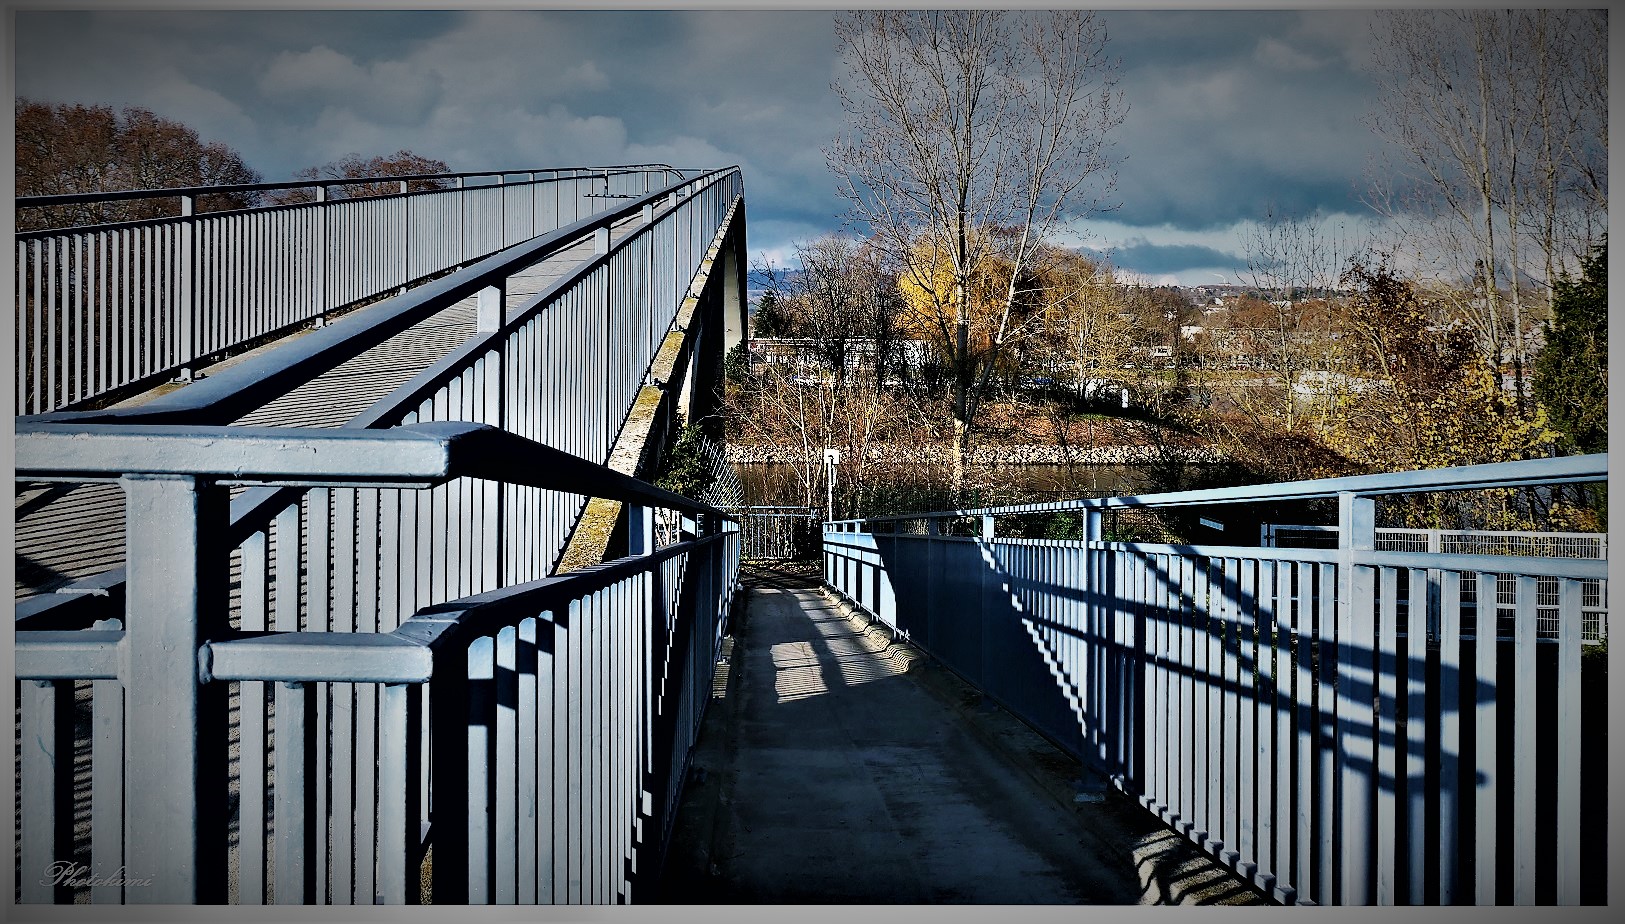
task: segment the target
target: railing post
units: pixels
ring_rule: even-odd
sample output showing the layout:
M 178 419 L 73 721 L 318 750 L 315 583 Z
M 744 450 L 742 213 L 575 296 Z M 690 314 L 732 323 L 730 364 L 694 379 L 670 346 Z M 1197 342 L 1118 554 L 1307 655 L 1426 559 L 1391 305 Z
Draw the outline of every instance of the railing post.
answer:
M 490 333 L 500 329 L 504 322 L 505 308 L 506 280 L 504 279 L 479 290 L 477 297 L 477 310 L 476 333 Z
M 1341 870 L 1341 893 L 1335 901 L 1343 905 L 1363 905 L 1371 902 L 1371 856 L 1376 750 L 1374 738 L 1377 730 L 1374 695 L 1377 687 L 1374 621 L 1374 581 L 1370 566 L 1359 564 L 1362 554 L 1374 550 L 1375 499 L 1346 492 L 1339 494 L 1339 548 L 1337 602 L 1337 747 L 1341 796 L 1339 813 L 1342 827 L 1341 850 L 1335 866 Z M 1390 858 L 1378 858 L 1378 862 L 1389 862 Z
M 223 488 L 193 477 L 132 475 L 121 479 L 127 503 L 127 633 L 127 823 L 125 833 L 128 876 L 152 882 L 125 892 L 131 902 L 174 904 L 218 903 L 226 900 L 227 808 L 227 685 L 200 682 L 199 645 L 226 632 L 226 596 L 228 497 Z
M 180 358 L 181 364 L 176 381 L 189 384 L 194 378 L 192 365 L 198 358 L 198 330 L 201 324 L 197 274 L 197 238 L 195 221 L 183 221 L 180 226 L 181 239 L 180 248 L 183 265 L 178 275 L 181 288 L 182 306 L 178 314 L 185 328 L 180 339 L 184 351 Z M 191 218 L 195 215 L 195 196 L 183 194 L 180 198 L 182 219 Z
M 1112 707 L 1123 708 L 1121 703 L 1114 704 L 1099 701 L 1100 679 L 1105 676 L 1104 623 L 1110 602 L 1102 597 L 1106 587 L 1104 576 L 1105 554 L 1090 547 L 1103 538 L 1103 514 L 1099 509 L 1086 509 L 1084 519 L 1084 547 L 1081 573 L 1083 602 L 1084 662 L 1088 682 L 1081 689 L 1086 727 L 1082 732 L 1080 747 L 1084 754 L 1098 762 L 1101 768 L 1111 767 L 1106 736 L 1101 733 L 1103 719 Z
M 410 252 L 412 213 L 412 196 L 405 196 L 402 200 L 402 211 L 403 215 L 400 239 L 400 264 L 401 270 L 400 283 L 403 289 L 413 277 Z M 404 195 L 408 192 L 408 182 L 403 180 L 399 184 L 399 192 Z
M 653 508 L 640 505 L 628 505 L 626 509 L 628 534 L 628 555 L 648 555 L 655 551 L 654 533 Z
M 328 200 L 328 186 L 319 184 L 314 187 L 314 200 L 317 204 L 314 240 L 312 244 L 311 262 L 314 277 L 312 285 L 313 299 L 319 313 L 316 324 L 317 328 L 325 326 L 327 313 L 332 307 L 328 290 L 328 271 L 327 266 L 329 210 L 325 205 Z

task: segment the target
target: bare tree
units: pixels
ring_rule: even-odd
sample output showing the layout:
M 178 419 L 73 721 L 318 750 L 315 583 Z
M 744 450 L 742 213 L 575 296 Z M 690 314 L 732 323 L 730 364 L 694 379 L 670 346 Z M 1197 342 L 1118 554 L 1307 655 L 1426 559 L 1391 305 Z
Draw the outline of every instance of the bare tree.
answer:
M 1526 326 L 1549 307 L 1551 283 L 1578 265 L 1606 222 L 1606 76 L 1599 62 L 1606 60 L 1606 14 L 1602 11 L 1474 10 L 1470 11 L 1388 11 L 1378 21 L 1374 71 L 1382 89 L 1381 108 L 1370 119 L 1373 129 L 1393 143 L 1401 163 L 1380 166 L 1377 198 L 1389 215 L 1410 222 L 1447 259 L 1459 257 L 1477 295 L 1471 317 L 1484 351 L 1498 366 L 1509 352 L 1520 387 L 1527 360 Z
M 1272 205 L 1252 228 L 1247 240 L 1247 261 L 1250 280 L 1267 303 L 1267 307 L 1253 313 L 1251 330 L 1259 341 L 1257 354 L 1264 357 L 1266 367 L 1280 377 L 1277 419 L 1288 433 L 1297 425 L 1297 401 L 1294 385 L 1300 372 L 1313 367 L 1324 354 L 1329 339 L 1324 310 L 1307 310 L 1309 300 L 1323 299 L 1334 286 L 1348 247 L 1341 237 L 1310 218 L 1282 215 Z
M 1105 207 L 1113 183 L 1108 134 L 1124 117 L 1114 61 L 1107 58 L 1105 27 L 1092 12 L 1074 10 L 1008 15 L 991 11 L 864 10 L 838 16 L 835 28 L 846 76 L 834 84 L 851 126 L 825 153 L 856 222 L 862 223 L 938 317 L 944 334 L 938 345 L 949 372 L 956 449 L 952 480 L 956 493 L 961 489 L 978 408 L 1006 343 L 1035 251 L 1072 219 Z M 976 285 L 977 277 L 996 277 L 999 286 Z
M 733 401 L 731 412 L 740 432 L 750 440 L 771 444 L 791 467 L 805 503 L 812 506 L 820 495 L 824 472 L 824 449 L 842 450 L 838 481 L 841 510 L 859 511 L 870 490 L 871 448 L 884 436 L 897 436 L 899 427 L 912 428 L 923 417 L 911 394 L 887 383 L 903 367 L 897 321 L 901 301 L 896 274 L 878 250 L 853 238 L 833 234 L 793 247 L 800 270 L 791 274 L 769 264 L 757 268 L 768 279 L 775 312 L 784 319 L 785 332 L 799 342 L 789 362 L 763 363 Z
M 883 384 L 900 361 L 897 323 L 901 300 L 895 271 L 886 265 L 884 254 L 865 242 L 832 233 L 810 242 L 793 245 L 800 271 L 793 275 L 765 268 L 775 299 L 775 310 L 783 314 L 795 335 L 809 340 L 808 349 L 815 354 L 822 368 L 840 386 L 861 366 L 869 365 L 878 384 Z

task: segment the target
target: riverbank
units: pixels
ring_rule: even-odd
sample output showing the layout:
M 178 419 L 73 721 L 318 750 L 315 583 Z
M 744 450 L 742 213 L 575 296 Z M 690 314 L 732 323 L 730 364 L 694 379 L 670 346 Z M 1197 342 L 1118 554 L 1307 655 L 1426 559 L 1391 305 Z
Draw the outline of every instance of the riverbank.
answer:
M 1144 444 L 1133 445 L 1073 446 L 1018 444 L 1014 445 L 990 445 L 973 447 L 969 462 L 976 466 L 1035 465 L 1115 465 L 1148 464 L 1160 461 L 1180 461 L 1194 463 L 1216 463 L 1224 460 L 1224 455 L 1212 446 L 1173 447 Z M 866 451 L 866 461 L 887 464 L 949 464 L 952 460 L 953 446 L 943 444 L 873 444 Z M 725 458 L 732 464 L 765 464 L 805 462 L 802 446 L 728 443 Z M 824 446 L 811 449 L 817 458 L 821 458 Z

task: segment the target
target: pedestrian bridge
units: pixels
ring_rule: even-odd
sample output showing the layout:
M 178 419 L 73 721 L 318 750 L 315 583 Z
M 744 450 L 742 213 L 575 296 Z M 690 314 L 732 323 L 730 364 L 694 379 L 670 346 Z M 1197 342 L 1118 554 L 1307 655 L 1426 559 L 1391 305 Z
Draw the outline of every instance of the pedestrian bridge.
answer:
M 706 425 L 717 405 L 722 353 L 745 337 L 745 210 L 740 172 L 638 166 L 437 176 L 430 190 L 346 199 L 342 181 L 232 188 L 243 193 L 312 185 L 315 201 L 197 214 L 202 189 L 115 193 L 176 200 L 174 217 L 16 235 L 17 900 L 30 903 L 597 904 L 656 901 L 700 730 L 733 648 L 740 589 L 741 523 L 727 509 L 650 485 L 667 435 L 682 421 Z M 824 524 L 822 584 L 899 651 L 922 652 L 1145 809 L 1161 831 L 1195 846 L 1259 901 L 1332 903 L 1575 902 L 1601 895 L 1604 837 L 1586 794 L 1603 789 L 1606 763 L 1585 732 L 1605 714 L 1591 643 L 1605 636 L 1606 555 L 1514 554 L 1486 539 L 1475 551 L 1389 548 L 1375 520 L 1379 501 L 1419 493 L 1522 489 L 1607 479 L 1605 455 L 1431 472 Z M 1329 504 L 1332 548 L 1128 542 L 1105 527 L 1121 511 L 1209 512 L 1292 502 Z M 1014 539 L 1000 525 L 1054 511 L 1081 515 L 1086 533 L 1076 542 Z M 44 197 L 17 206 L 47 209 L 94 197 Z

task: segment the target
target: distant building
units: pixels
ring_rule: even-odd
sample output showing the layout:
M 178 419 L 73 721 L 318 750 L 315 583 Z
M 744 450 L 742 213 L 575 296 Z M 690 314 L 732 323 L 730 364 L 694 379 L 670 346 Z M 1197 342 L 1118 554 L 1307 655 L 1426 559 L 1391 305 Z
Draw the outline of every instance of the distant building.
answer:
M 821 351 L 824 342 L 810 338 L 758 338 L 750 340 L 750 350 L 753 364 L 789 365 L 797 369 L 821 369 L 825 365 Z M 846 350 L 845 367 L 852 370 L 874 368 L 878 344 L 871 338 L 852 338 L 845 342 Z M 894 343 L 895 359 L 907 367 L 917 369 L 929 362 L 933 354 L 929 342 L 918 340 L 899 340 Z

